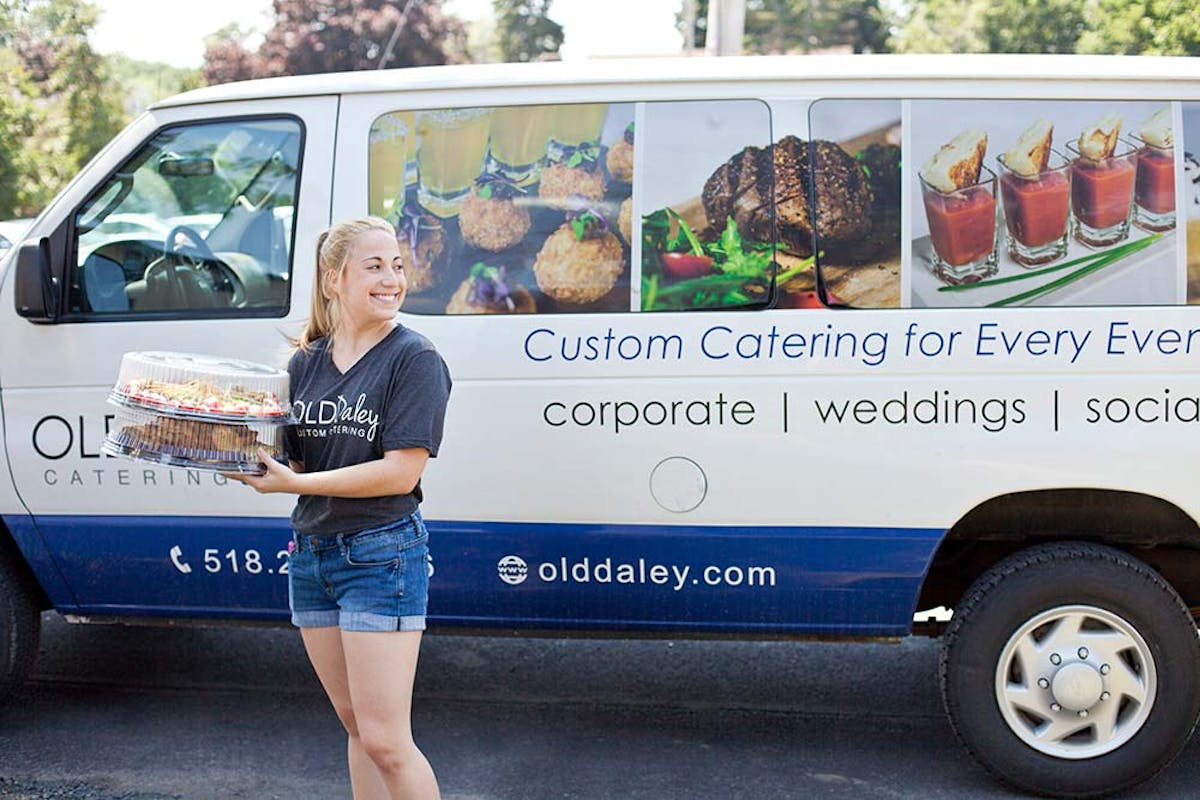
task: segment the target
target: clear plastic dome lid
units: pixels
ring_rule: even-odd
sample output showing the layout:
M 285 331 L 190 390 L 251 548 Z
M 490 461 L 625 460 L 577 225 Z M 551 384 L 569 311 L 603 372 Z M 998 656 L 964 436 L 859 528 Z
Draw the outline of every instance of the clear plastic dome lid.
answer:
M 119 408 L 101 449 L 107 454 L 160 465 L 192 469 L 262 475 L 266 470 L 259 457 L 260 447 L 272 458 L 283 460 L 282 437 L 284 428 L 275 424 L 235 424 L 174 417 L 135 408 Z
M 130 352 L 123 355 L 118 379 L 109 399 L 119 405 L 141 408 L 177 417 L 231 421 L 268 421 L 279 425 L 292 421 L 289 406 L 289 378 L 286 371 L 257 363 L 205 355 L 169 352 Z

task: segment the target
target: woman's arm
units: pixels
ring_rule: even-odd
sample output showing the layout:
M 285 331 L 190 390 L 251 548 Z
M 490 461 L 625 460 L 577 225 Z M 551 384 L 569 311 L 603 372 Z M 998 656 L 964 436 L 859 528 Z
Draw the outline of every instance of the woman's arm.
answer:
M 277 462 L 263 450 L 259 450 L 259 458 L 266 464 L 267 472 L 261 476 L 240 475 L 235 477 L 262 494 L 273 493 L 289 493 L 301 495 L 319 495 L 342 498 L 367 498 L 407 494 L 413 491 L 429 458 L 429 452 L 423 448 L 410 448 L 386 451 L 382 459 L 324 471 L 309 473 L 300 472 Z

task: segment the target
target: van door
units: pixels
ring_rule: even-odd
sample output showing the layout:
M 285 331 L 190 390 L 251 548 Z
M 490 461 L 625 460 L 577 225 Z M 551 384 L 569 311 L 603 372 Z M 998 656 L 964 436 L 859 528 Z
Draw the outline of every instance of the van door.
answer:
M 312 97 L 160 108 L 145 115 L 108 148 L 57 202 L 35 232 L 47 241 L 61 294 L 54 322 L 39 325 L 14 315 L 13 279 L 3 287 L 3 408 L 7 451 L 15 486 L 30 517 L 6 520 L 27 553 L 39 549 L 50 555 L 41 564 L 58 610 L 92 614 L 280 616 L 286 611 L 287 497 L 261 497 L 209 470 L 168 468 L 103 455 L 100 447 L 118 409 L 106 402 L 125 352 L 150 350 L 204 353 L 283 366 L 291 320 L 306 316 L 315 233 L 328 225 L 337 97 Z

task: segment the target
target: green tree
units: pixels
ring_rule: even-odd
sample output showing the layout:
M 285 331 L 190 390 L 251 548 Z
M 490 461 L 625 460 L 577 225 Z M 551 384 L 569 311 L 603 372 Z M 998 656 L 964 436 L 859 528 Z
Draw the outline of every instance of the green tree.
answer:
M 984 20 L 990 0 L 918 0 L 909 5 L 890 44 L 894 51 L 904 53 L 972 53 L 987 52 L 987 40 L 984 28 Z
M 1200 55 L 1200 19 L 1195 0 L 1002 0 L 914 0 L 906 5 L 906 13 L 892 41 L 893 48 L 900 52 L 1094 53 L 1099 54 Z
M 161 63 L 134 60 L 122 54 L 108 54 L 106 59 L 113 80 L 123 97 L 126 112 L 131 114 L 140 112 L 153 102 L 178 93 L 201 87 L 205 84 L 200 68 L 180 68 Z
M 877 0 L 748 0 L 746 10 L 746 50 L 755 53 L 770 53 L 807 52 L 847 48 L 856 53 L 886 51 L 890 20 Z
M 210 83 L 274 76 L 457 63 L 469 61 L 465 26 L 459 19 L 442 11 L 442 0 L 274 0 L 274 23 L 258 50 L 249 52 L 236 29 L 210 39 L 205 55 L 204 77 Z
M 503 60 L 507 62 L 529 62 L 557 55 L 563 40 L 563 27 L 549 18 L 549 12 L 553 0 L 492 0 L 496 25 L 496 35 Z
M 993 0 L 983 13 L 983 30 L 987 51 L 998 53 L 1038 53 L 1055 54 L 1074 53 L 1081 35 L 1087 29 L 1085 0 Z
M 27 74 L 18 56 L 9 48 L 0 46 L 0 217 L 6 218 L 30 216 L 42 206 L 45 191 L 38 185 L 40 174 L 36 154 L 28 145 L 37 128 L 37 116 L 33 103 L 33 94 Z
M 0 7 L 0 47 L 3 51 L 7 111 L 6 128 L 22 132 L 17 153 L 4 156 L 21 173 L 4 213 L 28 214 L 37 212 L 125 123 L 121 99 L 105 62 L 91 47 L 87 37 L 97 20 L 97 9 L 89 3 L 69 0 L 4 0 Z
M 1096 23 L 1080 37 L 1078 51 L 1084 53 L 1099 53 L 1200 56 L 1200 13 L 1194 0 L 1136 0 L 1132 2 L 1112 0 L 1092 0 L 1089 4 L 1089 17 Z
M 856 53 L 887 51 L 892 19 L 877 0 L 747 0 L 744 37 L 744 52 L 755 54 L 804 53 L 834 49 L 847 49 Z M 696 17 L 694 32 L 696 47 L 702 49 L 705 43 L 707 28 L 708 0 L 695 0 Z M 679 29 L 685 33 L 685 9 L 682 5 L 676 19 Z

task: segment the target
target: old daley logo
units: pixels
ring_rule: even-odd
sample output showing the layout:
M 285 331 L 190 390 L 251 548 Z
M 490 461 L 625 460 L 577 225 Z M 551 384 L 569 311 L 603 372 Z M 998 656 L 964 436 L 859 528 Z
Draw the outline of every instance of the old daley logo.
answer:
M 360 394 L 352 406 L 342 395 L 338 395 L 336 401 L 329 400 L 307 403 L 297 400 L 294 404 L 294 411 L 298 419 L 305 425 L 330 425 L 336 422 L 347 423 L 356 423 L 366 427 L 366 439 L 373 442 L 379 423 L 379 413 L 364 406 L 367 399 L 365 392 Z

